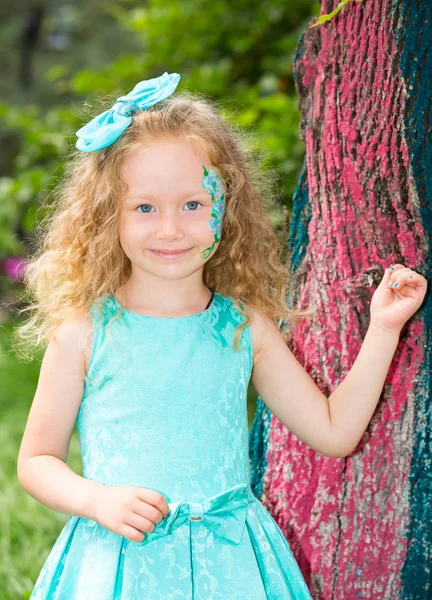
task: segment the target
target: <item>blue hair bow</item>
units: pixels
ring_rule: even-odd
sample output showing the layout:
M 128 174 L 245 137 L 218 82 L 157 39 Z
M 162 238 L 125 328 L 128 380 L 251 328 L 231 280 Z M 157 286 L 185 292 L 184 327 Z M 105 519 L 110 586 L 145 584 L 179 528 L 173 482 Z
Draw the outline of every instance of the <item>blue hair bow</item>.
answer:
M 176 73 L 170 74 L 166 72 L 159 77 L 139 82 L 129 94 L 118 98 L 112 108 L 98 115 L 76 132 L 78 139 L 76 143 L 77 149 L 83 152 L 93 152 L 104 148 L 116 141 L 132 121 L 132 114 L 138 110 L 144 110 L 171 95 L 179 83 L 180 75 Z

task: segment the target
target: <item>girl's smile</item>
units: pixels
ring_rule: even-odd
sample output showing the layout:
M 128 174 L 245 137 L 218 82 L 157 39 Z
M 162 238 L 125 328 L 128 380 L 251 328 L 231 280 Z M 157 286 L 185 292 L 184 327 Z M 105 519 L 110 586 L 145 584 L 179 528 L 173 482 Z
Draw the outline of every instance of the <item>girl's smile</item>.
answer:
M 188 252 L 193 248 L 188 248 L 190 249 L 180 250 L 157 250 L 149 249 L 150 252 L 163 259 L 169 259 L 169 260 L 183 257 Z

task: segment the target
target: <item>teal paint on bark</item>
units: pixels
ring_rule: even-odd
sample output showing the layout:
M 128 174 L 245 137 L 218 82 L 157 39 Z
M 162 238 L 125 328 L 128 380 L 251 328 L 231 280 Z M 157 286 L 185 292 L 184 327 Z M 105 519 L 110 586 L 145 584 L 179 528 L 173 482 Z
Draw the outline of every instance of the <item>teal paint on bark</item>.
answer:
M 421 0 L 414 2 L 403 0 L 395 5 L 393 16 L 397 23 L 395 37 L 400 57 L 400 68 L 406 84 L 406 98 L 404 107 L 406 134 L 412 171 L 419 198 L 419 207 L 423 227 L 427 233 L 430 248 L 432 237 L 432 105 L 431 92 L 432 70 L 432 4 Z M 421 600 L 432 597 L 432 412 L 431 403 L 432 375 L 432 348 L 430 338 L 426 345 L 422 376 L 416 398 L 414 425 L 414 443 L 409 478 L 410 519 L 407 534 L 410 541 L 402 573 L 403 590 L 402 597 L 406 600 Z M 432 330 L 432 299 L 429 288 L 422 309 L 426 334 Z M 431 271 L 431 253 L 429 252 L 423 273 L 430 283 Z

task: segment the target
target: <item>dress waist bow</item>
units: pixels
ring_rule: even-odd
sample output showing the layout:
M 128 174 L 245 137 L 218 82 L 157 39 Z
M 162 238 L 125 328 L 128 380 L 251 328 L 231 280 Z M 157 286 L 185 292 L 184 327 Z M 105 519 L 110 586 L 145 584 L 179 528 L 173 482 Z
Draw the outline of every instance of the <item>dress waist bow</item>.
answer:
M 145 544 L 171 532 L 181 525 L 189 521 L 201 523 L 217 535 L 235 544 L 239 544 L 242 538 L 246 520 L 247 512 L 251 499 L 247 484 L 239 484 L 217 495 L 208 498 L 201 503 L 184 501 L 169 503 L 170 511 L 167 517 L 157 524 L 153 531 L 145 534 L 144 540 L 139 544 Z

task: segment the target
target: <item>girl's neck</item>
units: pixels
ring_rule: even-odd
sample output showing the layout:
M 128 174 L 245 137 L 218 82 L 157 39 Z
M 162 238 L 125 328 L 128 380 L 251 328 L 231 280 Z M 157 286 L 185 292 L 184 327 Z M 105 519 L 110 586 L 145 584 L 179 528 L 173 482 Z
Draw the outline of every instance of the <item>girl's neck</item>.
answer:
M 172 291 L 160 292 L 157 294 L 152 290 L 138 291 L 134 291 L 131 285 L 127 283 L 117 289 L 114 295 L 116 300 L 125 308 L 130 311 L 151 316 L 170 317 L 175 317 L 186 316 L 199 313 L 205 310 L 211 302 L 213 295 L 213 291 L 204 284 L 201 289 L 196 291 L 192 288 L 185 292 L 180 290 L 174 294 Z

